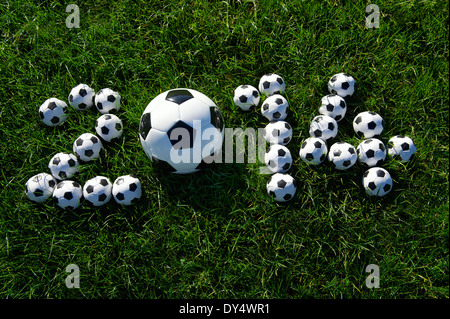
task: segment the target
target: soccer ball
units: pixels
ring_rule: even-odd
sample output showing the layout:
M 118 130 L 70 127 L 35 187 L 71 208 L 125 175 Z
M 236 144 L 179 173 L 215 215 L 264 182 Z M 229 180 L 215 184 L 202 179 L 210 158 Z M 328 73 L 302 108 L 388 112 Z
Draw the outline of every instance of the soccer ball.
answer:
M 72 89 L 68 97 L 69 104 L 73 107 L 78 110 L 87 110 L 91 108 L 94 104 L 94 99 L 95 93 L 92 88 L 85 84 L 79 84 Z
M 290 152 L 288 148 L 282 145 L 274 144 L 269 148 L 269 151 L 265 155 L 265 163 L 268 169 L 273 173 L 284 173 L 288 171 L 291 167 L 293 160 Z
M 378 113 L 370 111 L 365 111 L 360 113 L 354 118 L 353 123 L 353 127 L 355 132 L 358 137 L 370 138 L 381 134 L 383 130 L 384 125 L 384 121 L 382 117 Z
M 112 185 L 109 179 L 103 176 L 97 176 L 91 179 L 90 179 L 84 184 L 83 191 L 83 197 L 94 206 L 100 206 L 106 204 L 111 199 L 112 195 Z
M 284 94 L 286 86 L 284 81 L 282 77 L 276 74 L 270 73 L 262 76 L 260 79 L 258 88 L 260 93 L 266 96 L 270 96 L 274 94 Z
M 319 112 L 320 114 L 329 116 L 333 118 L 338 122 L 342 120 L 345 116 L 347 108 L 346 103 L 344 99 L 338 95 L 332 94 L 324 96 L 321 100 L 321 105 L 319 108 Z
M 249 111 L 253 109 L 259 104 L 260 100 L 260 95 L 257 89 L 254 87 L 250 85 L 240 85 L 235 89 L 234 94 L 233 100 L 236 106 L 238 106 L 244 111 Z
M 117 178 L 114 182 L 112 188 L 112 194 L 115 200 L 118 204 L 125 205 L 129 205 L 133 204 L 139 200 L 142 194 L 141 183 L 138 178 L 134 177 L 130 175 L 125 175 Z
M 271 144 L 275 144 L 286 145 L 292 140 L 293 130 L 290 124 L 284 121 L 275 121 L 268 123 L 264 129 L 264 136 L 265 140 Z
M 82 194 L 82 188 L 79 183 L 70 180 L 66 180 L 57 184 L 55 189 L 53 193 L 53 198 L 55 199 L 58 206 L 63 209 L 74 209 L 78 208 L 81 202 Z
M 309 133 L 311 137 L 319 138 L 326 142 L 337 136 L 338 130 L 338 125 L 335 119 L 329 116 L 325 115 L 320 115 L 315 117 L 314 117 L 310 125 Z
M 382 141 L 378 139 L 374 138 L 370 138 L 361 142 L 357 147 L 358 158 L 360 162 L 370 167 L 376 166 L 380 166 L 384 163 L 386 156 L 386 149 Z
M 339 73 L 334 75 L 333 75 L 328 82 L 328 89 L 330 93 L 338 95 L 344 98 L 353 95 L 355 88 L 355 81 L 353 77 L 348 75 L 344 73 Z
M 39 115 L 42 122 L 47 125 L 52 127 L 57 126 L 61 124 L 67 120 L 68 116 L 68 108 L 67 104 L 63 101 L 59 99 L 55 98 L 48 98 L 39 108 Z
M 337 142 L 332 145 L 329 150 L 328 154 L 328 158 L 329 162 L 334 164 L 334 167 L 338 170 L 346 170 L 353 166 L 356 162 L 358 157 L 357 152 L 354 146 L 346 142 Z
M 59 180 L 64 180 L 73 176 L 79 171 L 79 164 L 78 160 L 76 156 L 68 153 L 61 152 L 54 155 L 49 162 L 48 167 L 50 169 L 51 175 L 55 178 Z
M 116 92 L 109 88 L 104 88 L 97 92 L 94 97 L 94 102 L 97 109 L 100 113 L 104 114 L 117 112 L 121 106 L 121 96 Z
M 121 137 L 123 132 L 123 124 L 119 117 L 113 114 L 104 114 L 97 119 L 95 124 L 95 128 L 96 132 L 104 141 L 109 142 L 117 139 Z
M 25 192 L 28 198 L 32 201 L 39 203 L 45 202 L 48 198 L 52 196 L 54 189 L 56 185 L 56 181 L 53 176 L 47 173 L 39 173 L 30 178 L 26 183 L 25 187 L 26 191 Z
M 73 144 L 73 151 L 79 160 L 86 162 L 91 161 L 98 158 L 103 147 L 102 143 L 98 137 L 93 134 L 89 133 L 84 133 L 77 138 Z
M 324 141 L 319 138 L 312 137 L 305 139 L 302 143 L 299 153 L 300 156 L 303 161 L 310 165 L 317 165 L 323 162 L 327 155 L 328 149 Z
M 383 168 L 377 167 L 372 167 L 366 171 L 363 175 L 362 183 L 365 190 L 368 195 L 373 196 L 383 196 L 389 193 L 392 189 L 393 185 L 393 181 L 389 172 Z
M 286 202 L 292 199 L 296 192 L 296 183 L 294 179 L 291 175 L 279 173 L 275 173 L 275 174 L 271 176 L 270 180 L 267 182 L 266 186 L 268 194 L 277 202 Z
M 387 151 L 389 156 L 393 158 L 398 160 L 403 163 L 407 162 L 413 158 L 417 150 L 415 145 L 411 138 L 403 135 L 396 135 L 389 139 L 387 147 Z
M 221 151 L 224 132 L 224 122 L 219 109 L 214 102 L 205 95 L 195 90 L 182 88 L 165 91 L 160 94 L 149 103 L 140 119 L 140 140 L 143 148 L 148 157 L 154 162 L 162 163 L 170 172 L 182 174 L 197 172 L 214 159 L 214 155 Z
M 270 121 L 274 121 L 283 120 L 287 117 L 289 106 L 288 101 L 281 94 L 275 94 L 268 97 L 264 102 L 261 107 L 261 114 L 265 117 Z

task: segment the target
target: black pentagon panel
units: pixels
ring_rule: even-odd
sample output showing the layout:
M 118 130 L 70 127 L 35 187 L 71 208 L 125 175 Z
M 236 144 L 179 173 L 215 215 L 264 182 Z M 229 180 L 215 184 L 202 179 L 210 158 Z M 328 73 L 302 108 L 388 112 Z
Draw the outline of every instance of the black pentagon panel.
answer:
M 120 192 L 116 194 L 116 198 L 121 201 L 125 199 L 125 197 L 123 193 Z
M 338 121 L 343 117 L 341 115 L 337 115 L 335 118 L 336 121 Z
M 355 149 L 353 147 L 349 147 L 348 152 L 351 154 L 355 154 Z
M 60 179 L 64 179 L 68 177 L 67 176 L 66 172 L 62 171 L 61 170 L 58 174 L 58 177 L 59 175 Z M 62 187 L 62 185 L 58 185 L 58 186 Z
M 76 164 L 75 160 L 74 159 L 70 159 L 69 158 L 68 163 L 70 167 L 74 167 Z
M 88 185 L 86 188 L 86 192 L 89 194 L 93 192 L 94 191 L 94 187 L 92 185 Z
M 267 111 L 269 109 L 269 105 L 266 103 L 265 103 L 262 108 L 263 108 L 264 111 Z
M 107 98 L 108 101 L 111 102 L 115 102 L 116 98 L 115 99 L 114 95 L 109 95 Z
M 308 142 L 304 141 L 301 146 L 302 150 L 303 149 L 306 147 L 307 143 Z
M 410 146 L 409 144 L 405 142 L 406 143 L 402 143 L 401 146 L 401 147 L 403 151 L 408 151 L 410 147 Z
M 58 165 L 60 162 L 60 158 L 59 157 L 55 157 L 52 162 L 54 165 Z
M 386 193 L 387 192 L 391 189 L 391 185 L 390 184 L 385 184 L 387 185 L 384 185 L 383 189 Z
M 278 156 L 284 157 L 286 154 L 286 153 L 283 149 L 279 149 L 278 152 Z
M 252 94 L 256 99 L 259 95 L 258 91 L 254 90 L 253 90 Z
M 101 102 L 99 102 L 97 103 L 97 107 L 99 110 L 103 109 L 103 106 Z
M 98 197 L 98 200 L 101 202 L 105 201 L 107 197 L 107 195 L 103 193 L 104 194 L 100 194 Z
M 381 143 L 380 142 L 379 147 L 381 151 L 385 151 L 385 147 L 383 143 Z
M 69 102 L 73 102 L 73 96 L 71 93 L 69 96 Z
M 285 199 L 286 201 L 291 199 L 292 197 L 292 195 L 290 194 L 285 194 L 283 197 L 284 201 Z
M 344 101 L 340 101 L 340 104 L 341 108 L 345 109 L 346 107 L 346 103 Z
M 49 186 L 53 188 L 55 185 L 56 184 L 54 180 L 49 180 L 51 181 L 48 181 Z
M 188 90 L 182 89 L 176 89 L 169 91 L 166 96 L 166 100 L 173 102 L 179 105 L 187 101 L 188 100 L 193 98 L 193 95 Z
M 277 182 L 277 186 L 280 188 L 284 188 L 287 184 L 286 181 L 282 180 L 281 180 Z
M 374 157 L 375 153 L 375 151 L 373 150 L 369 150 L 364 154 L 369 158 L 370 158 Z
M 64 198 L 67 200 L 71 200 L 73 198 L 73 194 L 71 192 L 67 192 L 64 194 Z
M 170 141 L 174 149 L 188 149 L 193 147 L 194 140 L 195 136 L 195 130 L 190 126 L 182 121 L 179 121 L 173 125 L 167 133 Z
M 78 106 L 78 108 L 83 109 L 84 109 L 88 106 L 84 103 L 80 103 Z
M 316 148 L 321 148 L 322 147 L 322 143 L 318 141 L 314 142 L 315 149 Z
M 306 159 L 310 161 L 314 159 L 314 157 L 312 153 L 307 153 L 305 157 Z
M 108 185 L 108 181 L 106 179 L 102 178 L 99 183 L 99 184 L 103 186 L 107 186 Z
M 369 129 L 374 130 L 376 127 L 376 123 L 372 121 L 367 124 L 367 125 Z
M 333 76 L 330 80 L 330 82 L 335 82 L 337 78 L 336 74 L 335 76 Z M 332 93 L 335 94 L 337 93 Z
M 150 113 L 146 113 L 142 115 L 139 128 L 140 133 L 141 137 L 145 140 L 151 128 L 151 115 Z
M 341 150 L 337 149 L 338 150 L 334 150 L 333 155 L 337 157 L 341 155 Z
M 87 91 L 84 89 L 80 89 L 79 91 L 79 95 L 83 97 L 87 95 Z
M 369 171 L 368 170 L 366 171 L 365 172 L 363 176 L 366 177 L 369 175 Z
M 137 188 L 137 184 L 135 183 L 131 183 L 129 186 L 130 191 L 134 192 Z
M 376 184 L 373 182 L 369 182 L 368 184 L 368 188 L 372 190 L 372 191 L 376 189 Z
M 276 81 L 280 84 L 280 85 L 284 83 L 282 78 L 281 77 L 277 77 Z
M 281 117 L 281 113 L 277 111 L 278 112 L 274 112 L 273 114 L 273 118 L 280 118 Z
M 288 170 L 290 167 L 290 163 L 286 163 L 282 166 L 283 170 Z
M 326 155 L 324 154 L 323 153 L 320 157 L 320 161 L 323 161 L 325 159 Z
M 247 97 L 244 95 L 243 95 L 239 97 L 239 101 L 242 103 L 246 103 L 247 101 Z
M 359 116 L 355 119 L 355 123 L 357 124 L 361 123 L 362 119 L 362 118 L 363 117 Z
M 283 143 L 286 144 L 290 142 L 291 138 L 289 137 L 287 137 L 283 139 Z
M 377 170 L 376 174 L 377 174 L 378 177 L 384 177 L 385 176 L 385 172 L 382 170 Z
M 118 131 L 120 131 L 122 128 L 122 124 L 120 123 L 116 123 L 115 125 L 115 129 Z
M 270 82 L 266 81 L 264 82 L 263 83 L 263 87 L 264 89 L 268 89 L 270 86 Z
M 211 106 L 210 108 L 211 124 L 215 127 L 221 132 L 222 132 L 224 124 L 223 118 L 222 115 L 219 110 L 218 107 L 214 106 Z
M 56 116 L 54 116 L 50 121 L 52 122 L 50 123 L 57 124 L 59 122 L 59 118 Z
M 39 111 L 39 115 L 41 119 L 44 119 L 44 113 L 41 111 Z
M 90 157 L 94 154 L 93 150 L 87 149 L 89 150 L 85 150 L 85 156 Z
M 281 98 L 277 98 L 275 101 L 276 104 L 279 105 L 283 104 L 283 100 Z
M 321 137 L 322 135 L 322 131 L 318 129 L 313 132 L 313 133 L 315 137 Z M 318 143 L 317 141 L 316 143 Z
M 57 107 L 56 103 L 54 102 L 50 102 L 48 105 L 48 109 L 53 110 Z
M 347 90 L 349 87 L 350 86 L 348 82 L 343 82 L 341 86 L 342 89 Z
M 333 112 L 334 108 L 335 107 L 331 104 L 327 104 L 329 105 L 326 105 L 326 108 L 328 112 Z
M 109 134 L 109 128 L 108 128 L 105 126 L 101 128 L 101 132 L 106 135 Z
M 332 123 L 328 123 L 328 129 L 332 131 L 334 130 L 334 124 Z
M 79 146 L 81 146 L 83 143 L 83 139 L 79 138 L 76 140 L 76 145 Z
M 343 162 L 343 166 L 346 167 L 350 166 L 351 165 L 351 161 L 350 160 L 346 160 Z
M 98 142 L 98 138 L 94 136 L 93 135 L 90 139 L 93 144 L 99 143 Z

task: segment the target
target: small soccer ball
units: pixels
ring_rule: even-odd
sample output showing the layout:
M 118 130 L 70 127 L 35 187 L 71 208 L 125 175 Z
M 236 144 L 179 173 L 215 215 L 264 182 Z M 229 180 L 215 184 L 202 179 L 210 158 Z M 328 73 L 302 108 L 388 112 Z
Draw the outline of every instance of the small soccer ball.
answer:
M 114 181 L 112 189 L 112 194 L 115 200 L 118 204 L 125 205 L 129 205 L 133 204 L 139 200 L 142 194 L 141 183 L 138 178 L 134 177 L 130 175 L 125 175 L 119 177 Z
M 358 157 L 357 152 L 354 146 L 346 142 L 337 142 L 332 145 L 329 150 L 328 155 L 328 159 L 330 163 L 332 163 L 337 170 L 346 170 L 353 166 L 357 161 Z
M 100 153 L 103 147 L 102 143 L 98 137 L 93 134 L 89 133 L 84 133 L 75 140 L 73 144 L 73 151 L 79 160 L 86 162 L 91 161 L 100 157 Z
M 276 121 L 268 123 L 264 129 L 264 136 L 265 140 L 271 144 L 275 144 L 286 145 L 291 141 L 293 134 L 293 130 L 290 124 L 284 121 Z
M 101 206 L 109 202 L 112 196 L 112 184 L 108 178 L 103 176 L 97 176 L 91 179 L 90 179 L 84 184 L 83 189 L 83 197 L 90 203 L 95 206 Z
M 259 87 L 259 91 L 262 95 L 269 96 L 276 94 L 284 94 L 286 86 L 286 85 L 282 77 L 278 75 L 273 73 L 269 73 L 262 76 L 260 79 L 258 89 Z
M 299 153 L 300 156 L 303 161 L 310 165 L 317 165 L 323 162 L 327 155 L 328 149 L 325 142 L 321 138 L 312 137 L 305 139 L 302 143 Z
M 73 107 L 78 110 L 87 110 L 91 108 L 94 104 L 94 99 L 95 93 L 93 89 L 86 84 L 79 84 L 72 89 L 68 97 L 69 104 Z
M 268 194 L 277 202 L 286 202 L 290 200 L 294 197 L 297 188 L 296 183 L 293 177 L 288 174 L 276 173 L 271 176 L 270 180 L 267 182 L 266 186 Z
M 353 123 L 353 128 L 355 132 L 358 137 L 370 138 L 376 136 L 381 135 L 384 125 L 384 121 L 382 117 L 378 113 L 371 111 L 365 111 L 360 113 L 354 118 Z
M 393 181 L 390 174 L 386 169 L 378 167 L 372 167 L 366 171 L 363 175 L 362 183 L 365 190 L 368 195 L 373 196 L 384 196 L 392 190 L 393 186 Z
M 48 198 L 52 196 L 54 189 L 56 185 L 56 181 L 53 176 L 47 173 L 39 173 L 30 178 L 26 183 L 25 188 L 25 192 L 27 196 L 30 200 L 34 202 L 39 203 L 45 202 Z
M 268 169 L 273 173 L 285 173 L 291 168 L 293 160 L 290 152 L 288 148 L 282 145 L 277 144 L 273 144 L 265 155 L 265 163 Z
M 59 180 L 64 180 L 73 177 L 79 170 L 79 162 L 76 156 L 72 154 L 60 152 L 53 156 L 49 162 L 48 167 L 50 169 L 51 175 L 55 178 Z
M 123 124 L 119 117 L 113 114 L 104 114 L 97 119 L 95 124 L 95 128 L 96 132 L 104 141 L 109 142 L 113 141 L 121 137 L 123 133 Z
M 121 106 L 121 96 L 116 92 L 109 88 L 104 88 L 97 92 L 94 97 L 94 102 L 97 109 L 100 113 L 104 114 L 117 112 Z
M 235 89 L 234 94 L 233 100 L 236 106 L 238 106 L 244 111 L 248 111 L 252 110 L 259 105 L 260 99 L 260 94 L 258 90 L 254 87 L 250 85 L 240 85 Z
M 311 137 L 319 138 L 326 142 L 332 139 L 337 136 L 338 130 L 338 125 L 336 121 L 332 117 L 325 115 L 320 115 L 313 118 L 310 125 L 309 133 Z
M 55 189 L 53 193 L 53 198 L 55 199 L 58 206 L 63 209 L 75 209 L 79 207 L 81 203 L 82 195 L 82 188 L 80 184 L 74 181 L 69 180 L 65 180 L 57 184 Z
M 328 82 L 328 89 L 330 93 L 338 95 L 344 98 L 348 97 L 353 95 L 355 88 L 355 81 L 353 77 L 344 73 L 339 73 L 334 75 L 333 75 Z
M 380 140 L 375 138 L 371 138 L 363 141 L 357 146 L 358 159 L 360 163 L 367 165 L 368 167 L 379 166 L 383 165 L 386 157 L 386 149 L 384 143 Z
M 319 114 L 330 116 L 338 122 L 344 118 L 346 113 L 347 107 L 346 103 L 344 99 L 338 95 L 334 94 L 330 94 L 325 96 L 321 99 L 321 104 L 319 108 Z
M 263 103 L 261 107 L 261 111 L 262 115 L 268 119 L 269 121 L 273 121 L 284 120 L 287 116 L 289 110 L 289 106 L 288 102 L 286 98 L 279 94 L 275 94 L 268 97 Z
M 389 139 L 387 146 L 387 151 L 389 156 L 393 158 L 398 160 L 403 163 L 407 162 L 413 158 L 417 150 L 417 149 L 413 141 L 410 137 L 402 135 L 396 135 Z
M 50 98 L 45 100 L 43 104 L 39 107 L 39 116 L 42 122 L 47 125 L 52 127 L 57 126 L 61 124 L 67 120 L 68 116 L 68 108 L 67 104 L 63 101 L 59 99 L 55 98 Z

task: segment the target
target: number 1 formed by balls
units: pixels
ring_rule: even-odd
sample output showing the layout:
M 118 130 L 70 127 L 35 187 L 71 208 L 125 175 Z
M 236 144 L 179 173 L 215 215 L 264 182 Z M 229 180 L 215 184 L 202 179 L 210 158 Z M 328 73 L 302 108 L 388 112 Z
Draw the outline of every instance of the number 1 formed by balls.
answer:
M 80 22 L 79 7 L 75 4 L 68 4 L 66 8 L 66 13 L 71 13 L 66 19 L 66 24 L 67 28 L 79 28 L 80 26 Z

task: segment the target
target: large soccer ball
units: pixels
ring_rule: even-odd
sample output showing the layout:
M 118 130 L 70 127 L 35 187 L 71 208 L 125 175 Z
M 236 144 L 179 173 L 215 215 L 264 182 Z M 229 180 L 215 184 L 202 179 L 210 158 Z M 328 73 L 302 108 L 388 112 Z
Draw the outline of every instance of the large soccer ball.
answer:
M 100 153 L 103 147 L 102 143 L 98 137 L 93 134 L 89 133 L 84 133 L 79 136 L 73 143 L 73 151 L 77 158 L 82 161 L 87 162 L 91 161 L 100 157 Z
M 166 91 L 160 94 L 151 101 L 143 112 L 140 121 L 139 134 L 142 147 L 149 158 L 155 162 L 163 163 L 170 172 L 182 174 L 197 172 L 203 167 L 213 161 L 215 155 L 221 151 L 224 132 L 224 122 L 219 109 L 213 101 L 202 93 L 192 89 L 180 88 Z
M 327 155 L 328 149 L 326 143 L 322 139 L 314 137 L 306 138 L 302 143 L 299 153 L 301 159 L 305 162 L 310 165 L 317 165 L 323 162 Z
M 97 176 L 91 179 L 90 179 L 84 184 L 83 189 L 83 197 L 90 203 L 94 206 L 101 206 L 109 202 L 112 196 L 112 184 L 108 178 L 103 176 Z
M 274 94 L 284 94 L 286 87 L 286 85 L 282 77 L 278 75 L 273 73 L 263 75 L 260 79 L 258 89 L 261 94 L 266 96 L 270 96 Z
M 121 106 L 121 97 L 119 93 L 109 88 L 103 88 L 95 94 L 94 98 L 94 102 L 97 109 L 101 114 L 113 113 L 117 112 Z
M 45 100 L 43 104 L 39 107 L 39 116 L 42 122 L 47 125 L 52 127 L 57 126 L 61 124 L 67 120 L 68 116 L 68 108 L 67 104 L 63 101 L 59 99 L 55 98 L 50 98 Z
M 289 109 L 289 104 L 286 98 L 279 94 L 275 94 L 268 97 L 263 103 L 261 107 L 261 111 L 262 115 L 268 119 L 269 121 L 273 121 L 284 120 L 287 116 Z
M 348 75 L 344 73 L 340 73 L 333 75 L 328 82 L 328 89 L 330 93 L 338 95 L 344 98 L 348 97 L 353 95 L 355 88 L 355 81 L 353 77 Z
M 277 144 L 273 144 L 265 155 L 265 163 L 268 169 L 273 173 L 285 173 L 291 168 L 293 160 L 290 152 L 288 148 L 282 145 Z
M 244 111 L 249 111 L 255 108 L 259 104 L 260 100 L 260 94 L 258 90 L 254 87 L 250 85 L 240 85 L 235 89 L 234 94 L 233 100 L 236 106 L 238 106 Z
M 288 174 L 277 173 L 272 175 L 269 181 L 267 182 L 266 187 L 268 193 L 275 201 L 280 202 L 286 202 L 292 199 L 296 192 L 296 183 L 293 177 Z
M 76 174 L 79 170 L 79 162 L 76 156 L 72 154 L 60 152 L 53 156 L 49 162 L 48 167 L 53 177 L 59 180 L 64 180 L 70 178 Z
M 65 180 L 57 184 L 55 189 L 53 193 L 53 198 L 55 199 L 58 206 L 63 209 L 75 209 L 79 207 L 81 202 L 82 196 L 82 188 L 80 184 L 74 181 L 69 180 Z
M 329 116 L 325 115 L 320 115 L 314 117 L 310 124 L 309 135 L 313 137 L 319 138 L 326 142 L 332 139 L 337 136 L 338 130 L 338 125 L 335 119 Z
M 346 142 L 336 142 L 329 148 L 328 157 L 329 162 L 333 164 L 334 167 L 338 170 L 346 170 L 353 166 L 357 161 L 358 157 L 357 152 L 354 146 Z
M 389 193 L 392 189 L 393 185 L 393 181 L 390 174 L 386 169 L 378 167 L 372 167 L 365 172 L 362 180 L 363 186 L 367 194 L 371 196 L 384 196 Z
M 133 204 L 137 202 L 140 198 L 142 194 L 142 190 L 141 183 L 139 179 L 130 175 L 125 175 L 117 178 L 114 182 L 112 188 L 112 194 L 115 200 L 118 204 L 128 206 Z
M 271 144 L 275 144 L 286 145 L 291 141 L 293 134 L 293 130 L 290 124 L 284 121 L 274 121 L 267 124 L 264 129 L 264 139 Z
M 358 137 L 370 138 L 376 136 L 381 135 L 384 125 L 384 121 L 382 117 L 378 113 L 371 111 L 365 111 L 360 113 L 354 118 L 353 123 L 353 127 L 355 132 Z
M 333 118 L 338 122 L 342 120 L 345 116 L 347 108 L 346 103 L 344 99 L 338 95 L 334 94 L 330 94 L 325 96 L 321 99 L 321 104 L 319 108 L 319 112 L 320 114 L 329 116 Z
M 387 151 L 389 156 L 400 161 L 404 163 L 407 162 L 413 158 L 417 150 L 417 149 L 413 141 L 410 137 L 402 135 L 396 135 L 389 139 L 387 146 Z
M 379 166 L 383 165 L 386 158 L 386 149 L 383 142 L 380 140 L 375 138 L 371 138 L 361 142 L 357 147 L 358 158 L 361 163 L 367 165 L 368 167 Z
M 103 114 L 96 120 L 95 127 L 96 132 L 104 141 L 109 142 L 115 141 L 121 137 L 123 133 L 123 124 L 120 118 L 113 114 Z
M 72 89 L 68 97 L 69 104 L 73 107 L 78 110 L 87 110 L 91 108 L 94 104 L 94 99 L 95 93 L 93 89 L 86 84 L 79 84 Z
M 48 198 L 52 196 L 54 189 L 56 185 L 56 181 L 53 176 L 47 173 L 40 173 L 31 177 L 26 183 L 25 188 L 25 192 L 28 198 L 32 201 L 39 203 L 45 202 Z

